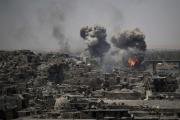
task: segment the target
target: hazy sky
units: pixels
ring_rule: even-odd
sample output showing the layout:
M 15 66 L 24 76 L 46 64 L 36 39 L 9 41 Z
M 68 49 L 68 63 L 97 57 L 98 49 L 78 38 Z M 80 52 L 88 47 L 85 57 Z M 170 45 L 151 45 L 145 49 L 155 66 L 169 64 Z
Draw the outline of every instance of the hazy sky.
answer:
M 0 49 L 23 49 L 46 50 L 53 50 L 60 49 L 65 43 L 61 41 L 68 41 L 69 46 L 72 51 L 82 51 L 85 47 L 84 41 L 80 38 L 79 31 L 82 26 L 99 24 L 103 26 L 107 29 L 108 37 L 108 42 L 113 33 L 125 29 L 132 29 L 136 27 L 140 28 L 146 36 L 147 48 L 159 48 L 180 49 L 180 0 L 0 0 Z M 59 35 L 54 37 L 54 29 Z

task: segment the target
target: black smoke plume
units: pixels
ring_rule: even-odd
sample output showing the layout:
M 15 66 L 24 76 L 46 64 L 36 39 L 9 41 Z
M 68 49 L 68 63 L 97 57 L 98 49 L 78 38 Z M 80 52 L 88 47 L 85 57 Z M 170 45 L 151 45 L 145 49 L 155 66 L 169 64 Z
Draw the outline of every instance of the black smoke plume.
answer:
M 122 49 L 128 50 L 127 49 L 131 48 L 135 49 L 134 48 L 141 51 L 145 51 L 146 49 L 145 35 L 143 33 L 139 28 L 136 28 L 132 30 L 127 30 L 119 33 L 113 36 L 111 40 L 111 41 L 115 47 Z
M 127 66 L 128 64 L 128 60 L 131 58 L 137 58 L 139 62 L 138 66 L 141 66 L 141 63 L 143 63 L 145 53 L 146 49 L 145 35 L 144 34 L 139 28 L 136 28 L 132 30 L 126 30 L 118 33 L 113 36 L 112 35 L 111 42 L 112 42 L 116 49 L 116 51 L 111 52 L 112 57 L 116 58 L 120 58 L 123 65 Z
M 91 57 L 98 57 L 102 58 L 103 57 L 105 53 L 109 51 L 110 47 L 109 43 L 107 43 L 106 39 L 107 33 L 106 35 L 106 30 L 105 28 L 100 26 L 95 26 L 91 27 L 85 26 L 87 27 L 83 27 L 80 31 L 80 35 L 84 40 L 87 44 L 88 48 L 87 49 L 89 52 Z

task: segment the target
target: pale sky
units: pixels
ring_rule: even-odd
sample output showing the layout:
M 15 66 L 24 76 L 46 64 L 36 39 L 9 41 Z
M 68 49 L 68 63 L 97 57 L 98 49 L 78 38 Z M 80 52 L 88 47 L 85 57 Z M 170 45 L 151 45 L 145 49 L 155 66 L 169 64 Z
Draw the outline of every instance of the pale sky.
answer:
M 94 25 L 99 24 L 107 29 L 107 41 L 110 42 L 111 35 L 116 32 L 127 29 L 132 29 L 136 27 L 140 28 L 144 33 L 146 37 L 147 48 L 179 49 L 180 47 L 180 0 L 0 0 L 0 49 L 21 49 L 44 50 L 52 50 L 59 49 L 61 42 L 54 37 L 52 33 L 53 27 L 57 26 L 60 27 L 62 33 L 66 38 L 62 38 L 68 41 L 72 51 L 82 51 L 85 47 L 85 43 L 79 35 L 79 31 L 83 26 L 90 25 Z

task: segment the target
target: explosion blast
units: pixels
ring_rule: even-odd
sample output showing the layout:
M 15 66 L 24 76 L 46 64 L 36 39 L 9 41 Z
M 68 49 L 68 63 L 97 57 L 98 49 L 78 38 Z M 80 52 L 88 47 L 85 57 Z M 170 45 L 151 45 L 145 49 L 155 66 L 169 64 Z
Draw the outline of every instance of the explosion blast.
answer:
M 136 28 L 132 30 L 127 30 L 120 32 L 119 33 L 114 35 L 111 39 L 111 41 L 115 47 L 119 49 L 120 50 L 125 50 L 126 52 L 123 56 L 123 58 L 126 64 L 128 64 L 130 66 L 137 66 L 137 64 L 140 64 L 144 59 L 144 52 L 146 51 L 146 47 L 145 36 L 142 31 L 138 28 Z
M 106 38 L 107 34 L 106 33 L 106 29 L 104 27 L 98 26 L 91 27 L 85 26 L 87 27 L 83 27 L 80 31 L 80 35 L 84 40 L 87 44 L 88 48 L 86 49 L 88 50 L 91 57 L 97 57 L 101 58 L 103 57 L 105 53 L 109 51 L 110 47 L 109 43 L 107 43 Z

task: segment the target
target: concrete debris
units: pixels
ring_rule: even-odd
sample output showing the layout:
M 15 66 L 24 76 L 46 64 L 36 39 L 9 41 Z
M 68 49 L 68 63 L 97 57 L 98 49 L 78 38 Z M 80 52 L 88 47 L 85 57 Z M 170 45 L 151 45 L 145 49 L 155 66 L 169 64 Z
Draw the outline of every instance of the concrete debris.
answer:
M 146 56 L 145 70 L 141 70 L 127 66 L 118 68 L 118 66 L 114 67 L 113 72 L 106 73 L 99 67 L 97 61 L 93 61 L 89 58 L 85 60 L 80 56 L 76 56 L 68 54 L 52 53 L 38 53 L 27 50 L 19 50 L 17 51 L 0 51 L 0 119 L 6 120 L 13 119 L 21 120 L 26 119 L 102 119 L 112 120 L 121 119 L 125 120 L 154 119 L 164 119 L 164 118 L 176 120 L 180 119 L 180 106 L 179 102 L 180 98 L 179 86 L 180 80 L 180 74 L 177 60 L 173 62 L 169 65 L 174 74 L 165 72 L 165 67 L 161 67 L 155 60 L 148 61 Z M 156 63 L 158 67 L 151 68 Z M 157 72 L 153 72 L 155 68 Z M 173 66 L 177 65 L 177 67 Z

